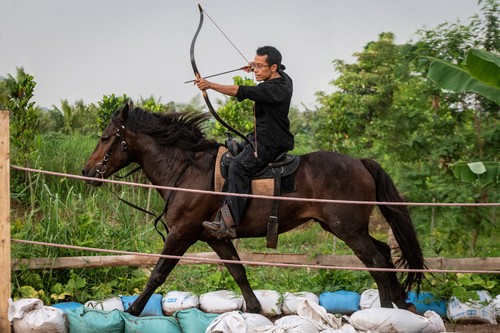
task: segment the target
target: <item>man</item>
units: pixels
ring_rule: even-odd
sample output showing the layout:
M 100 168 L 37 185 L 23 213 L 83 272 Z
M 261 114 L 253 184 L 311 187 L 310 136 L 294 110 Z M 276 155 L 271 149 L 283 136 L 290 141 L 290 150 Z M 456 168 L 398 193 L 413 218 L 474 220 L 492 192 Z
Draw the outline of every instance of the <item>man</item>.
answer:
M 247 136 L 254 142 L 255 152 L 249 143 L 244 147 L 242 152 L 236 156 L 229 166 L 227 192 L 231 193 L 250 194 L 251 176 L 262 170 L 270 163 L 283 153 L 293 149 L 294 145 L 294 138 L 289 129 L 290 125 L 288 115 L 293 90 L 292 79 L 282 71 L 286 68 L 281 64 L 282 57 L 279 51 L 271 45 L 257 48 L 254 60 L 250 65 L 255 74 L 256 81 L 262 82 L 255 86 L 220 85 L 201 78 L 194 82 L 201 90 L 211 89 L 220 93 L 235 97 L 240 101 L 247 99 L 254 100 L 255 132 Z M 224 203 L 216 217 L 215 221 L 204 221 L 203 226 L 219 238 L 236 238 L 236 229 L 245 210 L 247 198 L 231 196 L 226 196 Z

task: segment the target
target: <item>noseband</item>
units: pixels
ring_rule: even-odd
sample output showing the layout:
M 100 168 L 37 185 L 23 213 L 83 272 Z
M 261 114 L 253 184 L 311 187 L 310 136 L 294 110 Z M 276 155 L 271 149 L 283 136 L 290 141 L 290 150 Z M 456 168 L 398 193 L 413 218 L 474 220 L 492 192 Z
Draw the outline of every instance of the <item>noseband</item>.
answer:
M 96 166 L 96 171 L 99 175 L 100 173 L 101 178 L 104 178 L 104 175 L 107 169 L 106 165 L 110 158 L 112 150 L 113 150 L 116 142 L 120 139 L 122 135 L 121 130 L 123 130 L 123 134 L 124 136 L 125 127 L 124 125 L 120 125 L 116 130 L 114 137 L 113 135 L 113 140 L 108 150 L 104 156 L 103 161 L 98 163 Z M 127 150 L 128 148 L 127 142 L 126 142 L 124 138 L 123 138 L 121 142 L 122 150 L 123 151 Z

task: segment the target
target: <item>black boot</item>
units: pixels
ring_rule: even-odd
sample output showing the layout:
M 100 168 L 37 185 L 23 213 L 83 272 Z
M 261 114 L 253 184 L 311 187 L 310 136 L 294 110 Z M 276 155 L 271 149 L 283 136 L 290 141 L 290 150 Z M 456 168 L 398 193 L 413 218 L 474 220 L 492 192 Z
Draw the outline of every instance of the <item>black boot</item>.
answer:
M 219 211 L 216 216 L 215 221 L 207 221 L 203 222 L 203 226 L 208 230 L 212 232 L 212 234 L 218 238 L 232 238 L 230 239 L 236 238 L 236 229 L 235 224 L 230 212 L 229 207 L 225 202 Z

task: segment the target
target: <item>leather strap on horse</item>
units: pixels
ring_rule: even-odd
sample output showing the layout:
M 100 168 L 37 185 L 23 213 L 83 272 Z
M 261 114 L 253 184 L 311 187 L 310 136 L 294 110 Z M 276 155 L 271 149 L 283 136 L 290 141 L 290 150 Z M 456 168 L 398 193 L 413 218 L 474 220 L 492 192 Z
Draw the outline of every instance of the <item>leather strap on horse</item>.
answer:
M 277 247 L 278 235 L 278 218 L 279 200 L 273 200 L 272 207 L 271 215 L 269 217 L 267 229 L 266 243 L 266 247 L 275 249 Z M 276 172 L 274 179 L 274 196 L 281 196 L 281 173 Z

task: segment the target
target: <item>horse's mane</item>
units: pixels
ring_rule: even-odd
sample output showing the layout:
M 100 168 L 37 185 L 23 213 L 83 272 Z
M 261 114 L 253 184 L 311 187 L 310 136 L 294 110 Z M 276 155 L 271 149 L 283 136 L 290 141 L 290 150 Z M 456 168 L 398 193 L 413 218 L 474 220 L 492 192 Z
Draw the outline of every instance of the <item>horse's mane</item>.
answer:
M 200 114 L 193 112 L 165 112 L 161 113 L 153 112 L 137 107 L 129 111 L 127 125 L 128 129 L 145 134 L 153 138 L 158 145 L 163 146 L 175 146 L 185 150 L 196 152 L 203 151 L 214 148 L 217 144 L 215 140 L 207 140 L 202 130 L 202 125 L 208 118 L 208 114 Z

